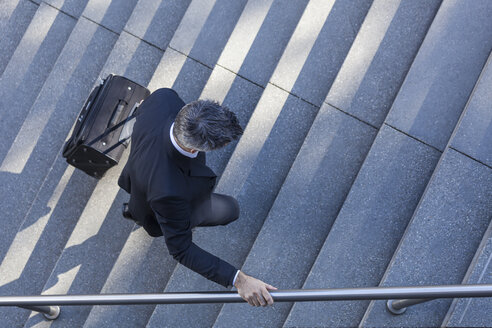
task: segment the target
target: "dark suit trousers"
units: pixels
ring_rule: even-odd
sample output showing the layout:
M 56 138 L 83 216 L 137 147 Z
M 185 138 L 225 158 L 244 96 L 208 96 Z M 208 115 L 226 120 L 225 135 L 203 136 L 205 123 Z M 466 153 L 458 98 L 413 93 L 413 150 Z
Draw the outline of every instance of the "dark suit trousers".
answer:
M 191 216 L 191 227 L 202 226 L 209 226 L 226 225 L 236 220 L 239 216 L 239 205 L 236 199 L 230 196 L 216 193 L 212 193 L 210 199 L 199 204 L 193 209 Z

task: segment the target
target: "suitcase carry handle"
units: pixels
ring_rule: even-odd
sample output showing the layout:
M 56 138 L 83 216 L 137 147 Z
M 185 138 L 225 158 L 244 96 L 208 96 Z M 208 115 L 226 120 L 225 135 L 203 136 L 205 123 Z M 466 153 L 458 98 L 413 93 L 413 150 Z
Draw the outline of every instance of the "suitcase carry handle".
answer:
M 105 131 L 105 132 L 94 139 L 87 143 L 88 146 L 92 146 L 95 143 L 99 141 L 107 136 L 111 133 L 119 128 L 128 122 L 133 119 L 137 116 L 137 113 L 133 113 L 135 114 L 131 115 L 124 120 L 113 126 Z

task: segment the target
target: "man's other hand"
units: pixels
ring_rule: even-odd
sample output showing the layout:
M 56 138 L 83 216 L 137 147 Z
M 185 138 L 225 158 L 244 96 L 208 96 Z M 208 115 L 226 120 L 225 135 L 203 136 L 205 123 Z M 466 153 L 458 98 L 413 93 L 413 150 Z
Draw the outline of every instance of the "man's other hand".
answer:
M 238 290 L 239 295 L 252 306 L 263 306 L 272 305 L 274 302 L 268 290 L 276 290 L 277 288 L 270 285 L 264 282 L 253 277 L 247 275 L 240 271 L 236 279 L 235 286 Z

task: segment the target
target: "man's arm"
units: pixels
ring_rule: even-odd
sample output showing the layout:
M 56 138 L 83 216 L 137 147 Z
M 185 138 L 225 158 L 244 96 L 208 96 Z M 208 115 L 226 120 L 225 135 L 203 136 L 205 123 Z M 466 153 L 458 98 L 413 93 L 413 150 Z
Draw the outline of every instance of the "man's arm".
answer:
M 202 249 L 192 242 L 192 235 L 189 217 L 191 215 L 187 201 L 178 197 L 164 197 L 151 202 L 151 206 L 154 211 L 157 220 L 162 230 L 170 254 L 181 264 L 211 280 L 226 287 L 232 286 L 234 278 L 238 270 L 228 263 Z
M 275 290 L 276 288 L 257 279 L 247 275 L 238 270 L 228 263 L 202 249 L 192 242 L 192 235 L 189 218 L 191 214 L 187 202 L 179 197 L 165 197 L 151 202 L 151 206 L 161 227 L 170 254 L 181 264 L 209 279 L 226 287 L 233 285 L 237 288 L 240 296 L 252 306 L 264 306 L 273 304 L 273 300 L 268 290 Z

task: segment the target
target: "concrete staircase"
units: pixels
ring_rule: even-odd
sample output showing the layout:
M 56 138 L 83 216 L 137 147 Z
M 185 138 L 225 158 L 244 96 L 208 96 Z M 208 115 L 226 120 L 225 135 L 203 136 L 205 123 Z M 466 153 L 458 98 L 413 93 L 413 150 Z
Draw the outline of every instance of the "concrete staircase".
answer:
M 0 145 L 1 220 L 0 225 L 0 295 L 132 293 L 225 290 L 175 262 L 168 254 L 163 238 L 150 238 L 143 230 L 121 217 L 120 206 L 129 197 L 115 184 L 127 156 L 99 182 L 67 165 L 60 152 L 80 109 L 93 87 L 109 73 L 121 74 L 150 88 L 173 87 L 186 102 L 201 98 L 213 98 L 234 109 L 246 131 L 241 140 L 207 156 L 209 164 L 220 177 L 215 191 L 235 196 L 241 205 L 241 218 L 227 227 L 196 228 L 193 238 L 197 244 L 245 271 L 282 289 L 477 283 L 492 283 L 492 109 L 492 3 L 487 0 L 468 2 L 453 0 L 234 0 L 1 0 L 0 5 L 0 126 L 4 140 Z M 435 300 L 412 307 L 399 317 L 386 312 L 383 301 L 280 303 L 268 308 L 253 308 L 245 304 L 106 306 L 63 307 L 61 317 L 49 323 L 42 315 L 17 308 L 0 308 L 1 327 L 249 327 L 354 326 L 369 327 L 492 326 L 491 299 Z

